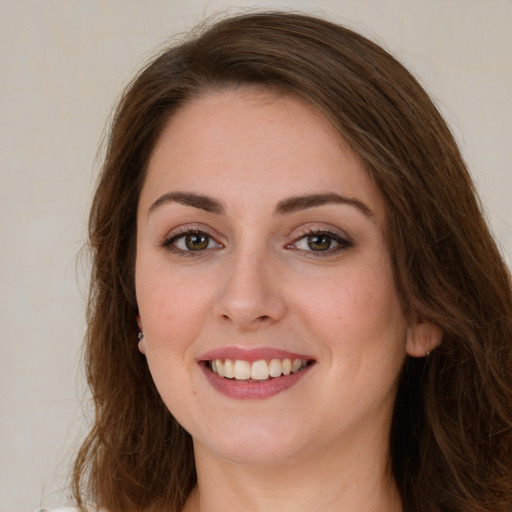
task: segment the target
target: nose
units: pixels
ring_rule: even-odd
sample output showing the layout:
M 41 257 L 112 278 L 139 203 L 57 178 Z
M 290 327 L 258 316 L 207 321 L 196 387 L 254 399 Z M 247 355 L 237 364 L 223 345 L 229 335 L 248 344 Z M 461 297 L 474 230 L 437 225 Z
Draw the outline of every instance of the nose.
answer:
M 253 254 L 249 256 L 240 255 L 229 262 L 220 283 L 219 292 L 214 308 L 214 314 L 220 321 L 232 325 L 242 331 L 252 331 L 275 323 L 282 319 L 286 313 L 287 307 L 284 295 L 284 287 L 279 278 L 279 270 L 269 255 L 263 252 L 259 255 Z

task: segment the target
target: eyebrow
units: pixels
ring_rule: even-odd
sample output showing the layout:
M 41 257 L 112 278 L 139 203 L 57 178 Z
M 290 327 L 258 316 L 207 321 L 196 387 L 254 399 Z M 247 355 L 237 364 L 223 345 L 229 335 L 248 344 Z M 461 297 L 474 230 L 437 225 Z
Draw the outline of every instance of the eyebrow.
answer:
M 290 197 L 283 200 L 278 203 L 275 209 L 275 214 L 283 215 L 297 211 L 313 208 L 329 204 L 344 204 L 355 207 L 369 217 L 373 217 L 373 213 L 367 205 L 358 199 L 344 196 L 334 193 L 325 193 L 321 194 L 314 194 Z M 183 205 L 201 209 L 210 213 L 221 214 L 226 212 L 222 202 L 209 196 L 190 192 L 170 192 L 161 196 L 153 202 L 148 211 L 148 215 L 158 208 L 166 204 L 175 202 Z
M 344 196 L 334 193 L 326 193 L 324 194 L 313 194 L 288 198 L 280 201 L 276 207 L 275 212 L 279 214 L 285 214 L 297 211 L 321 206 L 329 204 L 344 204 L 355 207 L 367 216 L 369 217 L 373 217 L 373 213 L 367 205 L 358 199 Z
M 211 213 L 220 214 L 224 212 L 224 207 L 221 202 L 211 197 L 199 194 L 186 192 L 170 192 L 161 196 L 154 202 L 153 202 L 148 211 L 148 215 L 153 211 L 163 205 L 174 202 L 184 205 L 204 210 Z

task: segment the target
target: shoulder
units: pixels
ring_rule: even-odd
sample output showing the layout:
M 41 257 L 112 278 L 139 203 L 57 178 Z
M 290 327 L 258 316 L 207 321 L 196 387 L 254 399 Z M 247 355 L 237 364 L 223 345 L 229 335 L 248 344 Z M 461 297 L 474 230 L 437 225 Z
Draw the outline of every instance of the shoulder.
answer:
M 72 506 L 62 506 L 64 507 L 48 508 L 44 508 L 46 507 L 36 509 L 34 512 L 83 512 L 80 508 Z M 106 509 L 102 508 L 98 509 L 91 506 L 87 508 L 87 512 L 107 512 Z
M 64 507 L 48 508 L 44 508 L 46 507 L 36 509 L 34 512 L 82 512 L 80 508 L 71 506 L 62 506 Z M 93 507 L 86 508 L 88 512 L 108 512 L 104 509 L 97 509 Z
M 60 507 L 56 508 L 39 508 L 34 512 L 80 512 L 80 509 L 76 507 Z

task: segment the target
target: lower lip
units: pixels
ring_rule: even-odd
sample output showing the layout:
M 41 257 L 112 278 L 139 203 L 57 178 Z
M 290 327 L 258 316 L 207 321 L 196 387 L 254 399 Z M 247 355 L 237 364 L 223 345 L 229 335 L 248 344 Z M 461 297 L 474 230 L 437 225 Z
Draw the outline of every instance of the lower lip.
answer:
M 257 400 L 269 398 L 289 388 L 295 384 L 306 375 L 313 365 L 310 365 L 298 372 L 285 376 L 274 378 L 270 378 L 266 381 L 252 382 L 237 381 L 236 379 L 229 379 L 219 376 L 208 369 L 203 362 L 200 366 L 209 382 L 216 390 L 222 394 L 231 398 L 242 400 Z

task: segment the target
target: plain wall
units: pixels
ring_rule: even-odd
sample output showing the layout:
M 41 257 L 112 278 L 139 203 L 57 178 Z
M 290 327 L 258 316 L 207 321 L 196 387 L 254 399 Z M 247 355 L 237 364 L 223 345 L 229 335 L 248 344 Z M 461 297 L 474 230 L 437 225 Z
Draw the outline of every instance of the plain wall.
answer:
M 479 188 L 492 225 L 510 263 L 512 256 L 512 0 L 335 0 L 266 2 L 181 0 L 0 0 L 0 170 L 1 174 L 0 257 L 0 337 L 2 348 L 0 363 L 0 511 L 31 511 L 41 504 L 48 506 L 67 503 L 64 487 L 77 433 L 87 425 L 82 414 L 83 379 L 78 372 L 87 286 L 87 260 L 76 259 L 86 234 L 86 218 L 98 165 L 96 154 L 112 107 L 121 90 L 138 67 L 173 34 L 191 27 L 206 15 L 234 7 L 288 7 L 322 15 L 346 24 L 373 38 L 397 55 L 419 78 L 438 103 L 454 131 Z

